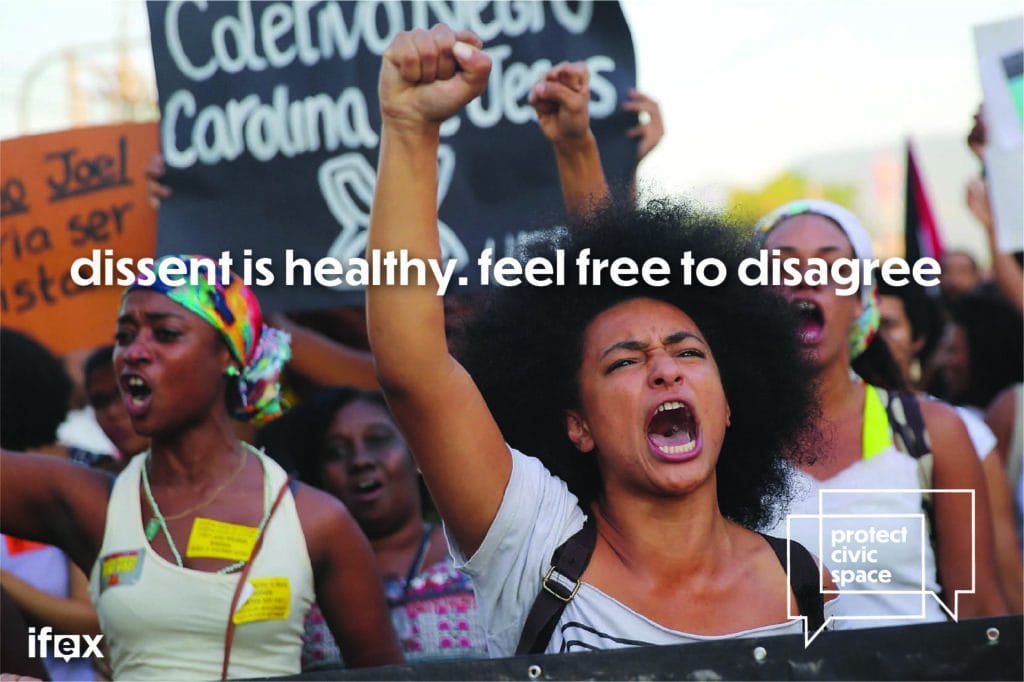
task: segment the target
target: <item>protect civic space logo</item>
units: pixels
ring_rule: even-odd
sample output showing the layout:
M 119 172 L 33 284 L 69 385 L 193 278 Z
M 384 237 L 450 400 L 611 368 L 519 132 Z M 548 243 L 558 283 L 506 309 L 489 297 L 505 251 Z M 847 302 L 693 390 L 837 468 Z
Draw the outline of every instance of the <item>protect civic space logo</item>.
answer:
M 819 558 L 819 592 L 823 595 L 842 595 L 844 606 L 815 631 L 804 630 L 806 647 L 827 627 L 846 627 L 839 621 L 873 621 L 876 626 L 889 625 L 892 621 L 923 620 L 929 617 L 929 603 L 932 599 L 951 620 L 958 621 L 960 595 L 974 594 L 976 585 L 975 509 L 976 501 L 974 489 L 832 489 L 818 490 L 818 514 L 788 514 L 786 521 L 787 542 L 799 537 L 804 545 Z M 938 592 L 934 552 L 929 536 L 929 521 L 920 501 L 925 497 L 960 496 L 969 512 L 971 533 L 970 584 Z M 875 510 L 892 509 L 883 513 L 854 511 L 850 500 L 858 501 Z M 788 618 L 807 621 L 807 617 L 791 612 Z M 816 538 L 817 542 L 807 542 L 808 538 Z M 791 566 L 786 571 L 792 577 Z

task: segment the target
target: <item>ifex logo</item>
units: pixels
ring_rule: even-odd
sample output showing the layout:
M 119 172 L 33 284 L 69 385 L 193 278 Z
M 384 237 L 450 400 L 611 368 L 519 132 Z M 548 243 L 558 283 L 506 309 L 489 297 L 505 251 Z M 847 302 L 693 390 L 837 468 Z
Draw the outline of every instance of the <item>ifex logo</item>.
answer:
M 83 658 L 91 656 L 104 657 L 99 647 L 104 635 L 55 635 L 51 626 L 41 627 L 37 633 L 35 627 L 28 627 L 28 658 L 42 658 L 50 655 L 48 643 L 52 641 L 53 645 L 52 656 L 62 658 L 66 663 L 73 658 Z M 81 641 L 84 637 L 86 650 L 82 651 Z

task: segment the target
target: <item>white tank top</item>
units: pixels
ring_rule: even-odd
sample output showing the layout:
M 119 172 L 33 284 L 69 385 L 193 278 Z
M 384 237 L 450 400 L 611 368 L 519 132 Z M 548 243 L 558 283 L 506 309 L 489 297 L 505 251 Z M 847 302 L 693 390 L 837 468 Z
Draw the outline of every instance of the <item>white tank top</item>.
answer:
M 115 679 L 220 679 L 225 635 L 231 601 L 240 576 L 238 572 L 224 575 L 182 568 L 158 555 L 149 545 L 142 526 L 140 504 L 140 478 L 145 456 L 136 456 L 115 481 L 109 501 L 102 548 L 91 572 L 91 590 L 110 655 Z M 233 678 L 291 675 L 299 672 L 304 618 L 314 599 L 313 572 L 292 494 L 287 492 L 268 524 L 261 548 L 254 561 L 236 611 L 248 622 L 236 623 L 228 673 Z M 284 471 L 265 455 L 259 454 L 265 476 L 269 478 L 270 504 L 287 477 Z
M 923 488 L 931 487 L 931 453 L 918 460 L 898 448 L 893 441 L 885 408 L 874 388 L 869 386 L 865 396 L 864 457 L 823 482 L 798 469 L 792 469 L 793 498 L 788 509 L 789 515 L 823 516 L 820 529 L 816 519 L 793 517 L 789 524 L 789 535 L 819 557 L 832 573 L 844 570 L 845 585 L 836 581 L 841 593 L 843 616 L 850 618 L 842 627 L 863 628 L 948 620 L 935 598 L 925 592 L 941 593 L 928 515 L 923 512 Z M 788 537 L 785 517 L 768 534 Z M 947 594 L 946 603 L 952 606 L 952 596 Z M 905 492 L 873 492 L 879 489 Z M 888 570 L 888 581 L 880 574 Z

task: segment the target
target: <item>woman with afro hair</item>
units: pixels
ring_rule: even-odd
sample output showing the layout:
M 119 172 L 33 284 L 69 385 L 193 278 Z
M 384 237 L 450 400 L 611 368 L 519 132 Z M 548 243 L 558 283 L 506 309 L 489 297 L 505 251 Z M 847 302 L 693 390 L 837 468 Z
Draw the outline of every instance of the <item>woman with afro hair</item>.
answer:
M 579 286 L 569 276 L 564 286 L 493 289 L 467 324 L 456 361 L 448 352 L 442 301 L 429 286 L 376 286 L 367 291 L 369 332 L 380 383 L 441 513 L 457 566 L 474 578 L 492 656 L 510 655 L 517 650 L 554 652 L 801 632 L 797 614 L 807 615 L 807 601 L 787 586 L 784 548 L 747 528 L 764 523 L 786 490 L 785 464 L 808 450 L 807 424 L 813 421 L 814 390 L 788 305 L 766 290 L 741 286 L 729 278 L 719 286 Z M 379 85 L 383 134 L 368 248 L 437 259 L 436 162 L 440 124 L 483 91 L 491 64 L 477 36 L 440 26 L 398 35 L 384 56 Z M 609 209 L 594 214 L 573 230 L 538 241 L 521 256 L 553 258 L 557 248 L 565 251 L 566 264 L 587 252 L 592 259 L 626 257 L 640 264 L 656 255 L 673 263 L 687 251 L 696 259 L 715 257 L 731 272 L 748 252 L 749 242 L 715 217 L 667 202 L 638 209 Z M 566 572 L 552 563 L 557 549 L 587 526 L 595 531 L 576 583 L 560 584 Z M 564 605 L 545 629 L 526 625 L 531 607 L 545 591 L 557 592 Z M 822 605 L 813 562 L 812 598 L 820 614 L 833 615 L 834 600 Z

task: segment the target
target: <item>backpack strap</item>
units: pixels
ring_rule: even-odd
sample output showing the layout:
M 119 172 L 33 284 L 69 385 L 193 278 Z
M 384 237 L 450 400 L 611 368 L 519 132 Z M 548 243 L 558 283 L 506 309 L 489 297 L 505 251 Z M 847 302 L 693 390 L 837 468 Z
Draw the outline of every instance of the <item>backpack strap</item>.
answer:
M 898 391 L 889 392 L 887 399 L 882 389 L 877 389 L 886 405 L 886 409 L 893 432 L 899 440 L 903 450 L 917 462 L 920 489 L 926 490 L 933 487 L 933 463 L 932 448 L 918 397 L 914 393 Z M 925 514 L 929 529 L 929 539 L 933 547 L 938 547 L 933 493 L 921 492 L 921 507 Z M 940 568 L 936 564 L 936 579 L 939 585 L 943 584 Z
M 800 615 L 807 617 L 808 631 L 815 632 L 825 623 L 823 594 L 820 589 L 820 574 L 818 565 L 811 553 L 801 544 L 795 541 L 789 542 L 785 539 L 761 534 L 771 547 L 784 570 L 787 570 L 787 546 L 790 553 L 788 570 L 790 586 L 796 600 Z
M 588 565 L 596 545 L 596 524 L 591 517 L 587 517 L 582 528 L 554 551 L 550 566 L 542 581 L 541 588 L 526 619 L 515 655 L 543 653 L 566 606 L 575 596 L 581 583 L 581 577 Z
M 924 490 L 932 488 L 933 476 L 933 455 L 929 437 L 918 397 L 910 392 L 885 392 L 881 389 L 877 389 L 886 406 L 886 410 L 891 428 L 900 448 L 916 461 L 919 487 Z M 930 527 L 933 546 L 935 545 L 935 532 L 934 501 L 931 493 L 923 492 L 922 497 L 922 507 L 927 516 Z
M 901 449 L 917 461 L 931 453 L 931 446 L 920 405 L 916 396 L 909 392 L 895 391 L 889 392 L 876 388 L 880 397 L 885 405 L 891 429 L 900 442 Z

